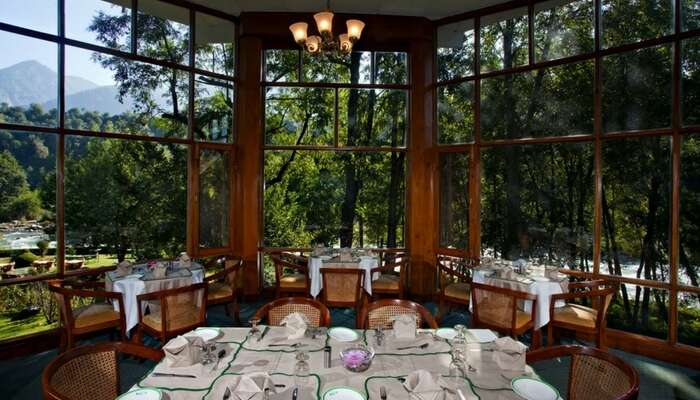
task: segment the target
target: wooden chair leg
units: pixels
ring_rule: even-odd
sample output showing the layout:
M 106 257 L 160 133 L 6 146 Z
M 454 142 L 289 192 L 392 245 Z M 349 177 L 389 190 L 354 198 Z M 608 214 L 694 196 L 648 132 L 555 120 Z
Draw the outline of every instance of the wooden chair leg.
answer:
M 533 327 L 532 334 L 532 343 L 531 347 L 534 351 L 534 349 L 538 349 L 542 345 L 541 330 Z
M 142 330 L 140 326 L 139 326 L 134 334 L 132 338 L 132 342 L 136 344 L 143 344 L 142 341 Z
M 60 331 L 59 353 L 64 353 L 67 349 L 67 334 L 64 328 Z
M 552 322 L 550 320 L 550 322 L 548 325 L 547 336 L 548 344 L 549 346 L 553 346 L 555 344 L 554 331 Z

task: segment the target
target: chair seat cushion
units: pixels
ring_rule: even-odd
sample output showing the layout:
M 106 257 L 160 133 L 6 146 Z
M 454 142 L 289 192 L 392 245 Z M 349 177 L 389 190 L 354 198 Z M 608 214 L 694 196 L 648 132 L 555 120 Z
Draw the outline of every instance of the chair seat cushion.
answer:
M 200 310 L 194 305 L 186 304 L 168 308 L 169 322 L 167 329 L 171 331 L 180 329 L 195 325 L 199 323 Z M 143 317 L 143 323 L 156 331 L 161 332 L 162 328 L 161 324 L 162 318 L 160 309 Z
M 281 277 L 280 282 L 280 286 L 284 288 L 295 288 L 299 289 L 301 288 L 305 288 L 307 284 L 306 275 L 298 273 L 293 274 L 286 274 Z
M 118 322 L 120 319 L 120 314 L 114 310 L 113 306 L 109 304 L 94 304 L 73 310 L 74 320 L 76 328 L 84 328 L 110 322 Z
M 505 308 L 501 302 L 494 302 L 491 305 L 488 300 L 478 305 L 478 318 L 482 321 L 494 325 L 506 328 L 510 328 L 512 320 L 512 309 Z M 525 312 L 518 309 L 516 312 L 516 316 L 515 329 L 519 329 L 525 326 L 532 319 L 531 314 Z
M 399 291 L 399 276 L 390 274 L 381 274 L 379 278 L 373 281 L 372 282 L 372 290 L 390 290 Z
M 470 287 L 469 283 L 461 282 L 453 283 L 446 286 L 445 291 L 445 296 L 465 301 L 469 301 L 470 297 Z
M 232 296 L 233 292 L 229 284 L 222 282 L 214 282 L 208 285 L 208 293 L 207 297 L 208 301 L 214 301 L 224 299 Z
M 563 307 L 555 308 L 553 313 L 552 320 L 556 321 L 589 328 L 596 328 L 597 310 L 577 304 L 568 304 Z

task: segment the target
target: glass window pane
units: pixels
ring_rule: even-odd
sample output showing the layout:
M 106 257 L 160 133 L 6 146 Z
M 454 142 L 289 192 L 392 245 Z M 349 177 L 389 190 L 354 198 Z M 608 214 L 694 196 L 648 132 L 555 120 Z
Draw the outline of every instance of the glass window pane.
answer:
M 593 143 L 562 143 L 561 144 L 500 146 L 482 150 L 481 208 L 482 252 L 485 256 L 514 260 L 522 258 L 534 263 L 553 265 L 592 272 L 593 241 L 592 232 L 594 187 L 593 172 Z
M 220 248 L 229 246 L 229 209 L 230 199 L 229 152 L 203 148 L 200 152 L 199 166 L 199 248 Z
M 698 295 L 694 293 L 679 292 L 678 297 L 678 342 L 684 344 L 698 347 L 700 344 L 700 299 Z
M 66 37 L 80 41 L 129 52 L 131 45 L 131 1 L 125 1 L 117 2 L 113 1 L 87 0 L 65 0 L 65 6 L 66 24 L 65 22 Z
M 437 30 L 437 55 L 438 81 L 443 81 L 473 75 L 474 73 L 474 20 L 471 19 L 446 25 L 439 26 Z
M 56 246 L 56 157 L 57 135 L 0 130 L 0 205 L 0 266 L 0 272 L 4 278 L 13 278 L 50 272 L 58 272 L 55 264 Z
M 481 100 L 481 135 L 484 140 L 514 138 L 554 136 L 561 136 L 575 134 L 593 134 L 593 62 L 587 61 L 528 72 L 489 78 L 482 81 Z
M 352 83 L 363 83 L 367 84 L 371 83 L 371 72 L 372 52 L 354 52 L 349 55 L 327 55 L 321 54 L 313 55 L 306 52 L 302 52 L 302 70 L 304 82 Z
M 67 128 L 103 132 L 168 137 L 187 137 L 187 127 L 188 80 L 184 71 L 138 62 L 67 46 L 66 51 L 66 74 L 84 88 L 66 96 L 66 124 Z
M 537 61 L 552 60 L 592 52 L 594 48 L 594 1 L 590 0 L 554 0 L 535 4 L 534 32 L 535 48 L 535 57 Z
M 195 66 L 201 69 L 221 74 L 232 76 L 234 75 L 234 59 L 235 55 L 234 40 L 236 33 L 235 26 L 233 22 L 205 14 L 199 13 L 195 13 L 195 31 Z
M 482 150 L 481 207 L 481 238 L 483 254 L 511 260 L 522 258 L 553 265 L 586 271 L 593 271 L 593 241 L 592 232 L 594 187 L 593 182 L 593 143 L 562 143 L 541 145 L 495 147 Z
M 440 144 L 467 143 L 473 141 L 474 127 L 474 81 L 468 81 L 457 84 L 442 86 L 438 87 L 438 140 Z M 486 111 L 482 107 L 482 112 Z
M 57 30 L 58 14 L 57 16 L 58 6 L 56 0 L 3 0 L 0 10 L 0 22 L 1 22 L 56 35 Z M 26 49 L 20 47 L 16 47 L 24 52 Z
M 682 31 L 687 31 L 700 28 L 700 3 L 696 0 L 679 0 L 681 5 L 681 27 Z
M 65 183 L 65 211 L 66 253 L 91 257 L 98 253 L 102 263 L 126 259 L 149 259 L 175 256 L 184 251 L 185 245 L 187 193 L 187 147 L 182 145 L 170 145 L 130 140 L 78 137 L 66 137 Z
M 666 339 L 668 334 L 668 308 L 669 294 L 667 290 L 645 287 L 629 284 L 620 284 L 619 290 L 612 300 L 607 312 L 607 327 L 662 339 Z
M 681 61 L 681 93 L 682 121 L 683 125 L 700 125 L 700 38 L 693 38 L 682 41 Z
M 233 142 L 233 137 L 234 83 L 232 82 L 201 75 L 195 75 L 195 135 L 199 140 L 217 142 Z
M 270 247 L 309 247 L 314 244 L 323 244 L 330 247 L 400 247 L 404 244 L 405 204 L 405 153 L 377 152 L 359 153 L 303 150 L 299 151 L 266 151 L 264 169 L 264 245 Z
M 440 153 L 440 201 L 439 206 L 440 248 L 446 248 L 467 249 L 468 239 L 469 215 L 469 153 Z
M 7 32 L 0 31 L 0 54 L 4 54 L 0 59 L 0 121 L 17 124 L 55 127 L 58 123 L 57 114 L 58 100 L 57 45 L 53 43 Z M 71 90 L 75 82 L 70 76 L 67 80 L 67 93 Z
M 639 139 L 607 141 L 603 143 L 602 155 L 603 169 L 601 260 L 600 273 L 667 282 L 669 278 L 668 255 L 670 175 L 670 137 L 649 137 Z
M 189 10 L 171 4 L 156 0 L 138 0 L 138 7 L 139 13 L 137 18 L 138 40 L 138 54 L 148 57 L 165 60 L 182 64 L 189 64 Z
M 408 84 L 408 75 L 407 54 L 402 52 L 375 52 L 375 83 L 380 84 Z
M 481 19 L 480 40 L 480 53 L 481 73 L 485 72 L 510 68 L 528 63 L 528 24 L 526 7 L 486 16 Z
M 301 88 L 287 88 L 271 87 L 266 90 L 265 111 L 265 143 L 272 145 L 330 145 L 334 143 L 334 123 L 335 91 L 331 89 Z
M 669 44 L 608 56 L 603 59 L 603 79 L 602 110 L 603 128 L 605 132 L 611 132 L 660 128 L 670 127 L 672 102 L 671 97 L 671 82 L 672 48 Z
M 265 50 L 265 82 L 298 82 L 298 66 L 300 54 L 298 50 L 269 49 L 271 50 Z
M 339 145 L 354 146 L 383 146 L 400 147 L 405 145 L 405 134 L 407 126 L 407 92 L 400 90 L 378 89 L 338 89 L 339 111 Z
M 2 305 L 2 312 L 0 312 L 0 340 L 12 339 L 57 328 L 59 324 L 57 308 L 53 293 L 49 291 L 46 281 L 26 284 L 7 285 L 0 287 L 0 305 Z
M 602 37 L 601 46 L 605 48 L 618 46 L 666 35 L 673 33 L 674 7 L 674 0 L 648 0 L 644 1 L 634 0 L 601 0 Z
M 678 283 L 687 286 L 700 286 L 700 193 L 700 136 L 684 136 L 681 149 L 680 198 L 680 237 Z

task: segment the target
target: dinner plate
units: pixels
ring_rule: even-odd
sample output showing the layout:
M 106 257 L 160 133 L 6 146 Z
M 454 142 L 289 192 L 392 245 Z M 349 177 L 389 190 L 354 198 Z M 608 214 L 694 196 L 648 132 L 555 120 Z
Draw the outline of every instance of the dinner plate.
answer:
M 139 279 L 143 277 L 145 275 L 141 273 L 136 273 L 134 274 L 126 275 L 126 276 L 121 279 Z
M 221 332 L 221 330 L 216 328 L 199 328 L 190 334 L 192 335 L 202 337 L 203 341 L 207 342 L 212 340 L 215 339 L 220 336 Z
M 455 329 L 451 328 L 440 328 L 435 331 L 435 335 L 439 337 L 447 340 L 451 340 L 457 335 L 457 331 Z
M 559 399 L 559 392 L 554 387 L 543 381 L 527 377 L 517 377 L 512 379 L 511 383 L 511 387 L 516 394 L 528 400 L 555 400 Z
M 549 278 L 541 276 L 532 276 L 529 278 L 537 282 L 547 282 L 551 281 Z
M 335 327 L 337 328 L 332 328 L 328 330 L 328 335 L 334 339 L 341 342 L 349 342 L 356 341 L 360 336 L 353 330 L 348 328 L 340 327 Z
M 491 330 L 487 329 L 469 329 L 468 331 L 471 336 L 475 338 L 479 343 L 487 343 L 495 341 L 497 337 Z
M 345 387 L 337 387 L 329 390 L 325 392 L 323 396 L 323 400 L 365 400 L 365 397 L 361 394 L 353 389 Z
M 327 261 L 333 258 L 333 257 L 328 255 L 324 255 L 319 257 L 322 261 Z
M 161 400 L 163 395 L 161 391 L 157 389 L 151 388 L 142 388 L 140 389 L 135 389 L 120 396 L 115 400 Z

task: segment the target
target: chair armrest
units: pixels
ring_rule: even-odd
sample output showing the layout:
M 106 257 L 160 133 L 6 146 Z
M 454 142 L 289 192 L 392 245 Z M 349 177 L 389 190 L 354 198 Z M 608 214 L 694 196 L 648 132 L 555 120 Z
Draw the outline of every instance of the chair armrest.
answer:
M 597 297 L 604 296 L 608 295 L 611 291 L 615 290 L 611 288 L 612 289 L 593 290 L 584 292 L 564 293 L 551 295 L 551 300 L 552 304 L 557 300 L 563 300 L 581 298 Z
M 209 283 L 216 282 L 225 279 L 227 275 L 231 273 L 232 272 L 225 269 L 222 270 L 217 272 L 211 275 L 204 278 L 204 282 Z
M 568 288 L 570 292 L 572 290 L 570 289 L 589 288 L 598 287 L 604 285 L 606 282 L 602 280 L 592 280 L 594 281 L 576 282 L 572 282 L 568 284 Z
M 441 264 L 437 264 L 440 271 L 448 275 L 467 281 L 471 281 L 471 277 L 467 275 L 463 274 Z

